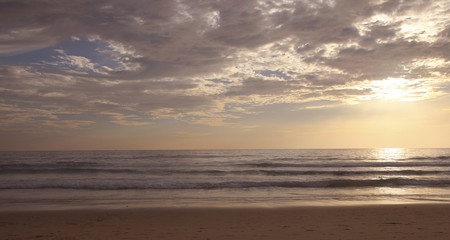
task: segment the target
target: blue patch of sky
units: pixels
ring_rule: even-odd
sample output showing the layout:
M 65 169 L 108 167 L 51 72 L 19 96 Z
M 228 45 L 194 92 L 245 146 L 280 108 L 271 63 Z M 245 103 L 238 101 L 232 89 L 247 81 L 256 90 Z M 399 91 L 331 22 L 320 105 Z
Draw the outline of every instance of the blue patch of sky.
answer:
M 232 81 L 222 78 L 216 78 L 212 79 L 205 79 L 207 80 L 215 83 L 230 84 L 232 83 Z
M 86 39 L 81 39 L 79 40 L 74 40 L 62 42 L 56 49 L 61 49 L 65 51 L 69 55 L 81 56 L 85 57 L 89 59 L 93 62 L 98 64 L 102 66 L 107 66 L 111 68 L 119 67 L 118 65 L 113 59 L 110 54 L 108 54 L 111 50 L 106 42 L 100 40 L 90 41 Z
M 210 84 L 205 84 L 206 87 L 214 87 L 218 85 L 216 84 L 222 84 L 227 85 L 233 83 L 232 81 L 222 78 L 215 78 L 213 79 L 205 79 L 208 81 L 213 82 Z
M 281 78 L 285 80 L 291 80 L 292 78 L 281 71 L 279 70 L 274 70 L 276 71 L 270 70 L 256 70 L 255 73 L 268 77 L 276 77 Z
M 90 59 L 90 61 L 99 65 L 109 67 L 113 69 L 119 66 L 119 65 L 109 53 L 111 50 L 106 42 L 99 40 L 91 41 L 81 38 L 79 40 L 73 39 L 67 40 L 51 46 L 44 48 L 14 55 L 12 56 L 0 55 L 0 63 L 4 64 L 19 65 L 38 65 L 44 63 L 54 62 L 58 59 L 56 57 L 61 54 L 56 51 L 57 49 L 63 50 L 67 55 L 81 56 Z
M 19 65 L 29 65 L 34 64 L 45 61 L 50 62 L 50 61 L 54 61 L 53 56 L 57 53 L 54 51 L 54 47 L 49 47 L 41 49 L 27 52 L 11 56 L 1 55 L 0 56 L 0 63 L 4 64 Z

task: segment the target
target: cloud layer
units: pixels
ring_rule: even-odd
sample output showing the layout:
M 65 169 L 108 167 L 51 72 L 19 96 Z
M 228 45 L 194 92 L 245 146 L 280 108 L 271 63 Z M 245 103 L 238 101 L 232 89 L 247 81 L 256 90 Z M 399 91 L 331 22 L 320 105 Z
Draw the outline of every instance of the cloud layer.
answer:
M 4 129 L 27 129 L 37 125 L 47 128 L 76 128 L 94 124 L 100 116 L 115 124 L 138 126 L 152 123 L 159 119 L 173 119 L 190 123 L 213 125 L 226 125 L 244 116 L 264 111 L 264 106 L 276 104 L 311 104 L 318 108 L 361 103 L 386 96 L 393 87 L 401 90 L 401 100 L 415 101 L 449 94 L 450 24 L 450 4 L 447 0 L 435 1 L 387 1 L 333 0 L 325 1 L 299 0 L 262 1 L 250 0 L 204 1 L 200 0 L 178 1 L 163 0 L 149 1 L 132 0 L 98 1 L 85 0 L 79 1 L 35 1 L 0 1 L 0 20 L 3 24 L 0 30 L 0 127 Z M 393 78 L 400 85 L 376 84 Z

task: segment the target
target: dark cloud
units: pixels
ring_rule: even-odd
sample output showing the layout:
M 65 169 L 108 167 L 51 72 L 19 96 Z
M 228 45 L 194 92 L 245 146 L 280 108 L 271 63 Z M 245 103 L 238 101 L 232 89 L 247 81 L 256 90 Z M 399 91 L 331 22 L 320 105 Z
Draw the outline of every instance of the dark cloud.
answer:
M 369 29 L 365 36 L 360 38 L 362 39 L 359 41 L 359 45 L 364 48 L 369 49 L 376 48 L 378 44 L 377 41 L 381 41 L 380 40 L 384 41 L 395 38 L 397 32 L 401 24 L 395 23 L 392 24 L 385 25 L 381 24 L 373 24 L 372 26 L 368 27 Z
M 290 34 L 294 34 L 298 39 L 300 45 L 308 44 L 309 47 L 316 47 L 326 43 L 339 43 L 346 42 L 352 39 L 358 38 L 359 34 L 353 25 L 354 23 L 371 16 L 374 12 L 368 1 L 338 1 L 334 4 L 328 5 L 327 2 L 319 3 L 315 6 L 308 2 L 299 1 L 297 4 L 291 20 L 282 27 Z
M 281 38 L 282 37 L 278 32 L 278 31 L 267 27 L 272 24 L 271 19 L 264 16 L 264 12 L 259 7 L 258 1 L 253 0 L 247 1 L 242 1 L 234 0 L 232 1 L 221 1 L 216 7 L 220 14 L 220 27 L 211 31 L 207 35 L 208 38 L 216 42 L 230 46 L 252 48 L 256 47 L 261 45 Z
M 327 58 L 319 57 L 319 61 L 322 61 L 329 66 L 339 69 L 358 78 L 363 80 L 370 79 L 381 79 L 389 77 L 395 77 L 406 76 L 414 78 L 417 77 L 408 69 L 404 69 L 407 64 L 417 59 L 438 58 L 448 59 L 449 50 L 449 43 L 440 42 L 432 44 L 424 42 L 406 41 L 398 41 L 385 44 L 379 44 L 375 49 L 367 49 L 351 47 L 340 50 L 336 58 Z M 432 73 L 435 69 L 430 69 L 431 71 L 423 77 L 430 77 Z
M 450 39 L 450 26 L 447 27 L 447 28 L 440 32 L 441 33 L 438 35 L 442 37 L 446 40 Z

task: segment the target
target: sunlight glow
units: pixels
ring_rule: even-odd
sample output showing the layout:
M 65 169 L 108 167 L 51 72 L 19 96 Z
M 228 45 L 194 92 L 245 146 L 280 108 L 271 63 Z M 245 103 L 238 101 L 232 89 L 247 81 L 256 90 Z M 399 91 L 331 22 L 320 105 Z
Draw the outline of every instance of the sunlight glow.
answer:
M 371 99 L 397 100 L 400 101 L 416 101 L 428 98 L 432 95 L 438 93 L 434 93 L 432 85 L 433 81 L 425 79 L 417 79 L 409 80 L 402 78 L 390 78 L 383 80 L 376 80 L 372 81 L 367 85 L 372 90 L 374 94 L 368 97 Z
M 375 93 L 376 93 L 376 97 L 379 99 L 401 99 L 407 96 L 408 92 L 407 86 L 409 82 L 405 79 L 399 78 L 387 78 L 389 79 L 378 81 L 373 81 L 371 82 L 371 86 Z

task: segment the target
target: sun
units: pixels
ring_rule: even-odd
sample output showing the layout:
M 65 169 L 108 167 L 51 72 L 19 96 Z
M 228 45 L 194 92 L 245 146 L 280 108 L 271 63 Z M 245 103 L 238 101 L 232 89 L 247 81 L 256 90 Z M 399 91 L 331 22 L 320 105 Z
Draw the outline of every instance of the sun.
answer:
M 380 99 L 386 99 L 390 100 L 394 99 L 401 100 L 405 100 L 410 94 L 410 90 L 409 85 L 411 84 L 408 80 L 401 78 L 389 78 L 384 80 L 372 81 L 370 85 L 375 94 L 375 98 Z

